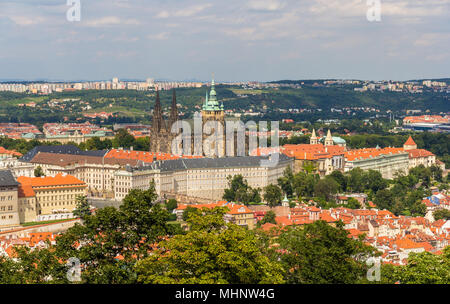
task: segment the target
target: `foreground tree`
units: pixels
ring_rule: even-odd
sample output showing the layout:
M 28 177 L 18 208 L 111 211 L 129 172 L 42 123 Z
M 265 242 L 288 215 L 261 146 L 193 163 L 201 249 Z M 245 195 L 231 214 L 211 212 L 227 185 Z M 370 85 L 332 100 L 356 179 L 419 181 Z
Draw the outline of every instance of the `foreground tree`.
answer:
M 278 250 L 279 256 L 286 271 L 285 276 L 288 283 L 297 284 L 352 284 L 360 282 L 367 271 L 367 267 L 365 263 L 366 258 L 372 255 L 374 251 L 373 247 L 367 246 L 361 240 L 354 240 L 348 237 L 348 232 L 343 229 L 343 223 L 339 221 L 336 228 L 329 225 L 324 221 L 317 221 L 313 223 L 302 227 L 297 226 L 289 228 L 281 234 L 278 240 L 279 246 Z
M 407 265 L 392 267 L 389 269 L 381 269 L 386 271 L 385 275 L 392 278 L 391 280 L 403 284 L 450 284 L 450 246 L 447 246 L 443 251 L 443 253 L 438 255 L 427 252 L 417 253 L 410 253 Z
M 155 254 L 137 263 L 136 268 L 139 283 L 151 284 L 255 284 L 260 283 L 268 284 L 283 283 L 281 264 L 275 261 L 271 261 L 265 254 L 266 250 L 262 243 L 253 232 L 234 224 L 226 224 L 223 219 L 226 210 L 222 208 L 217 208 L 213 210 L 204 209 L 197 212 L 192 212 L 188 220 L 190 231 L 185 235 L 179 235 L 159 244 L 160 250 Z
M 67 273 L 69 269 L 66 264 L 60 261 L 56 255 L 53 248 L 45 248 L 32 250 L 26 247 L 17 247 L 13 249 L 14 259 L 0 257 L 0 284 L 68 284 Z
M 153 183 L 148 190 L 132 190 L 125 198 L 119 210 L 113 207 L 109 207 L 98 210 L 96 214 L 84 217 L 83 225 L 78 224 L 66 231 L 61 237 L 57 238 L 56 253 L 63 261 L 76 256 L 80 261 L 82 266 L 82 278 L 84 283 L 99 283 L 103 284 L 118 283 L 133 283 L 136 279 L 132 268 L 137 261 L 146 257 L 151 253 L 152 245 L 161 238 L 178 232 L 176 226 L 167 224 L 166 220 L 169 214 L 163 206 L 155 203 L 157 197 Z

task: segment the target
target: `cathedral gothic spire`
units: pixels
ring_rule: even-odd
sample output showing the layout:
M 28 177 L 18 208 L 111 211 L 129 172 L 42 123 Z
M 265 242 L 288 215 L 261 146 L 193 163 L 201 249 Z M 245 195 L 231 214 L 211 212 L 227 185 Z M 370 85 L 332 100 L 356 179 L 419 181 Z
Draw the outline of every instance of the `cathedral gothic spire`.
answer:
M 334 141 L 332 137 L 332 135 L 330 130 L 329 129 L 325 140 L 325 146 L 330 146 L 334 145 Z
M 169 120 L 168 130 L 170 131 L 174 123 L 176 123 L 179 119 L 178 111 L 177 107 L 176 92 L 174 88 L 173 91 L 171 110 Z
M 311 138 L 310 139 L 310 143 L 311 145 L 315 145 L 318 144 L 318 139 L 316 135 L 315 129 L 313 129 Z
M 154 133 L 158 133 L 162 131 L 162 130 L 166 130 L 166 128 L 162 113 L 162 110 L 160 100 L 159 92 L 157 89 L 156 94 L 156 100 L 153 113 L 152 129 Z

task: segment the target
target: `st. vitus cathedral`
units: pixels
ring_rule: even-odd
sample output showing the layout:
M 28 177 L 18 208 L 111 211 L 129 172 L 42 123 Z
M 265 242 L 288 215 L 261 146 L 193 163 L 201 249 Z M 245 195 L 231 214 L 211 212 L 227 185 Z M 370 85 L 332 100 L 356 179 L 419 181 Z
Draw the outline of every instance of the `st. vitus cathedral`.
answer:
M 191 155 L 197 155 L 213 157 L 224 157 L 226 154 L 226 145 L 234 145 L 228 148 L 233 151 L 232 156 L 239 156 L 237 145 L 238 141 L 238 136 L 233 133 L 233 143 L 226 143 L 225 118 L 224 105 L 218 102 L 214 79 L 212 80 L 210 92 L 206 93 L 206 97 L 201 110 L 201 141 L 199 141 L 202 146 L 200 150 L 198 150 L 197 142 L 194 139 L 195 135 L 191 132 L 189 138 L 191 149 Z M 154 107 L 150 140 L 150 152 L 157 153 L 173 153 L 172 147 L 172 143 L 179 134 L 172 133 L 172 127 L 179 119 L 175 89 L 173 91 L 172 103 L 168 123 L 164 120 L 160 100 L 159 91 L 156 92 L 156 102 Z M 244 144 L 244 152 L 247 156 L 248 150 L 248 136 L 244 136 L 243 140 Z M 203 132 L 204 129 L 210 129 L 211 132 Z M 209 121 L 209 128 L 204 128 Z M 196 151 L 202 151 L 200 154 L 196 154 Z M 212 137 L 217 140 L 211 140 Z

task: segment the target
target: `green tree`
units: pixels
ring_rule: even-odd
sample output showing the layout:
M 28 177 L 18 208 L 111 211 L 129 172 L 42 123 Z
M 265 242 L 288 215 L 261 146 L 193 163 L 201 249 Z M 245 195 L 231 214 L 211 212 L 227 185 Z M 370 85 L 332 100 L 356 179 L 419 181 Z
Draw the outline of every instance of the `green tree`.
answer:
M 204 210 L 200 213 L 192 213 L 188 221 L 191 228 L 186 234 L 176 236 L 160 243 L 159 248 L 161 248 L 156 254 L 138 262 L 136 268 L 138 282 L 148 284 L 268 284 L 283 283 L 282 268 L 279 263 L 270 259 L 266 253 L 266 248 L 254 232 L 233 224 L 225 224 L 223 218 L 224 210 L 219 209 L 211 211 Z M 209 217 L 201 216 L 204 212 L 208 212 Z
M 378 209 L 383 210 L 385 209 L 388 210 L 394 205 L 395 201 L 394 195 L 393 194 L 390 190 L 386 189 L 377 192 L 375 196 L 374 202 L 378 208 Z
M 282 233 L 277 241 L 280 245 L 278 249 L 279 255 L 285 270 L 285 275 L 287 283 L 294 284 L 351 284 L 358 283 L 367 273 L 366 259 L 374 254 L 374 248 L 364 244 L 361 239 L 355 240 L 348 237 L 348 233 L 343 227 L 343 223 L 339 221 L 336 228 L 329 225 L 324 221 L 317 221 L 303 227 L 295 226 L 289 228 Z
M 132 267 L 137 261 L 146 257 L 151 253 L 152 245 L 161 238 L 181 232 L 173 225 L 168 225 L 166 221 L 169 214 L 163 206 L 155 203 L 157 197 L 153 182 L 148 190 L 132 190 L 124 199 L 119 209 L 108 207 L 98 210 L 95 215 L 86 216 L 82 225 L 78 224 L 68 230 L 58 238 L 55 247 L 57 256 L 64 260 L 73 257 L 79 258 L 82 266 L 82 278 L 84 283 L 99 283 L 104 284 L 127 283 L 134 283 L 136 278 Z
M 271 211 L 267 211 L 262 220 L 260 220 L 257 224 L 258 227 L 260 227 L 265 224 L 267 223 L 276 224 L 276 215 L 273 211 L 269 210 Z
M 354 199 L 356 198 L 350 197 L 352 198 L 349 198 L 347 202 L 346 207 L 352 209 L 361 209 L 362 206 L 361 205 L 358 200 Z
M 404 209 L 407 209 L 412 216 L 425 216 L 426 212 L 426 208 L 425 204 L 422 203 L 422 199 L 424 195 L 423 191 L 419 190 L 414 190 L 407 195 L 405 200 L 404 203 Z
M 408 259 L 407 265 L 396 268 L 393 276 L 402 284 L 450 284 L 450 246 L 447 246 L 444 250 L 442 254 L 438 255 L 427 252 L 417 253 L 410 253 Z
M 388 184 L 386 180 L 384 179 L 379 171 L 369 170 L 365 175 L 364 177 L 367 182 L 367 186 L 366 187 L 376 193 L 377 191 L 382 190 L 386 188 Z
M 228 183 L 229 187 L 224 191 L 223 199 L 232 202 L 237 202 L 247 204 L 252 203 L 258 203 L 262 200 L 259 193 L 259 189 L 254 189 L 249 186 L 247 182 L 242 175 L 236 175 L 233 177 L 228 175 Z
M 294 176 L 291 167 L 287 167 L 284 172 L 283 176 L 278 179 L 278 184 L 284 193 L 285 193 L 289 196 L 292 196 L 294 191 L 293 188 L 292 181 L 293 183 Z
M 60 262 L 53 249 L 47 241 L 48 248 L 30 250 L 28 247 L 14 247 L 14 259 L 4 258 L 0 257 L 0 284 L 65 284 L 69 283 L 66 274 L 69 269 L 65 264 Z
M 328 176 L 323 179 L 319 180 L 316 184 L 314 188 L 314 192 L 315 196 L 319 197 L 327 201 L 330 201 L 333 195 L 336 194 L 339 188 L 339 185 L 332 177 Z
M 73 210 L 73 215 L 82 219 L 86 218 L 87 216 L 91 215 L 91 211 L 89 202 L 88 201 L 86 196 L 78 196 L 76 199 L 76 209 Z
M 334 170 L 330 175 L 339 185 L 339 191 L 345 192 L 346 190 L 347 192 L 347 177 L 340 171 Z
M 313 162 L 307 161 L 305 161 L 302 167 L 305 173 L 306 172 L 308 174 L 312 174 L 317 171 L 317 167 L 316 166 Z
M 348 190 L 353 191 L 351 192 L 359 193 L 363 192 L 365 187 L 364 186 L 366 182 L 365 177 L 365 172 L 360 168 L 355 168 L 348 172 L 349 175 L 348 180 L 347 186 L 348 184 Z
M 280 188 L 276 185 L 271 184 L 271 185 L 266 186 L 264 189 L 264 199 L 268 204 L 270 207 L 274 207 L 280 204 L 280 203 L 282 199 L 282 192 Z
M 448 220 L 450 219 L 450 210 L 444 209 L 440 209 L 435 211 L 434 210 L 433 216 L 436 221 L 441 219 Z
M 37 177 L 41 177 L 45 175 L 41 166 L 37 166 L 34 171 L 34 176 Z
M 114 138 L 112 141 L 112 145 L 115 149 L 120 147 L 125 148 L 130 148 L 130 147 L 135 145 L 135 139 L 131 134 L 130 135 L 126 129 L 119 129 Z
M 166 209 L 170 212 L 171 212 L 178 207 L 178 202 L 174 199 L 169 199 L 167 203 L 166 204 Z

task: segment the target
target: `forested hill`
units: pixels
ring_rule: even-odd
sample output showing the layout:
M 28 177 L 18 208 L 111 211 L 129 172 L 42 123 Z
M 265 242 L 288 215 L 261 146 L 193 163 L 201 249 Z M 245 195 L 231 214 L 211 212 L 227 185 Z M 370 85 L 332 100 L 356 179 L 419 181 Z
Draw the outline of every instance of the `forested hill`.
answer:
M 429 93 L 417 94 L 373 91 L 369 92 L 355 92 L 352 86 L 336 86 L 330 87 L 322 86 L 304 85 L 300 88 L 283 87 L 279 88 L 247 89 L 237 86 L 229 86 L 219 85 L 216 89 L 219 100 L 224 102 L 225 109 L 239 112 L 248 111 L 278 114 L 282 115 L 282 110 L 297 109 L 321 109 L 320 118 L 324 118 L 331 108 L 359 107 L 374 108 L 383 112 L 391 109 L 396 114 L 405 115 L 407 110 L 416 110 L 429 111 L 434 114 L 450 111 L 449 95 L 445 93 Z M 103 111 L 117 113 L 122 117 L 127 117 L 135 121 L 149 121 L 151 110 L 154 105 L 155 93 L 146 91 L 118 90 L 101 91 L 95 90 L 58 93 L 47 95 L 36 95 L 5 92 L 0 92 L 0 122 L 25 122 L 36 123 L 41 121 L 56 122 L 65 120 L 72 121 L 86 113 L 102 112 Z M 199 109 L 204 100 L 208 87 L 187 89 L 177 89 L 177 100 L 180 105 L 179 110 L 189 117 Z M 171 103 L 172 97 L 172 91 L 162 91 L 160 95 L 163 106 L 167 112 Z M 47 103 L 54 99 L 59 100 L 61 106 L 51 108 Z M 31 102 L 37 103 L 37 107 L 19 107 L 20 104 L 26 104 Z M 90 109 L 86 111 L 80 101 L 89 102 Z

